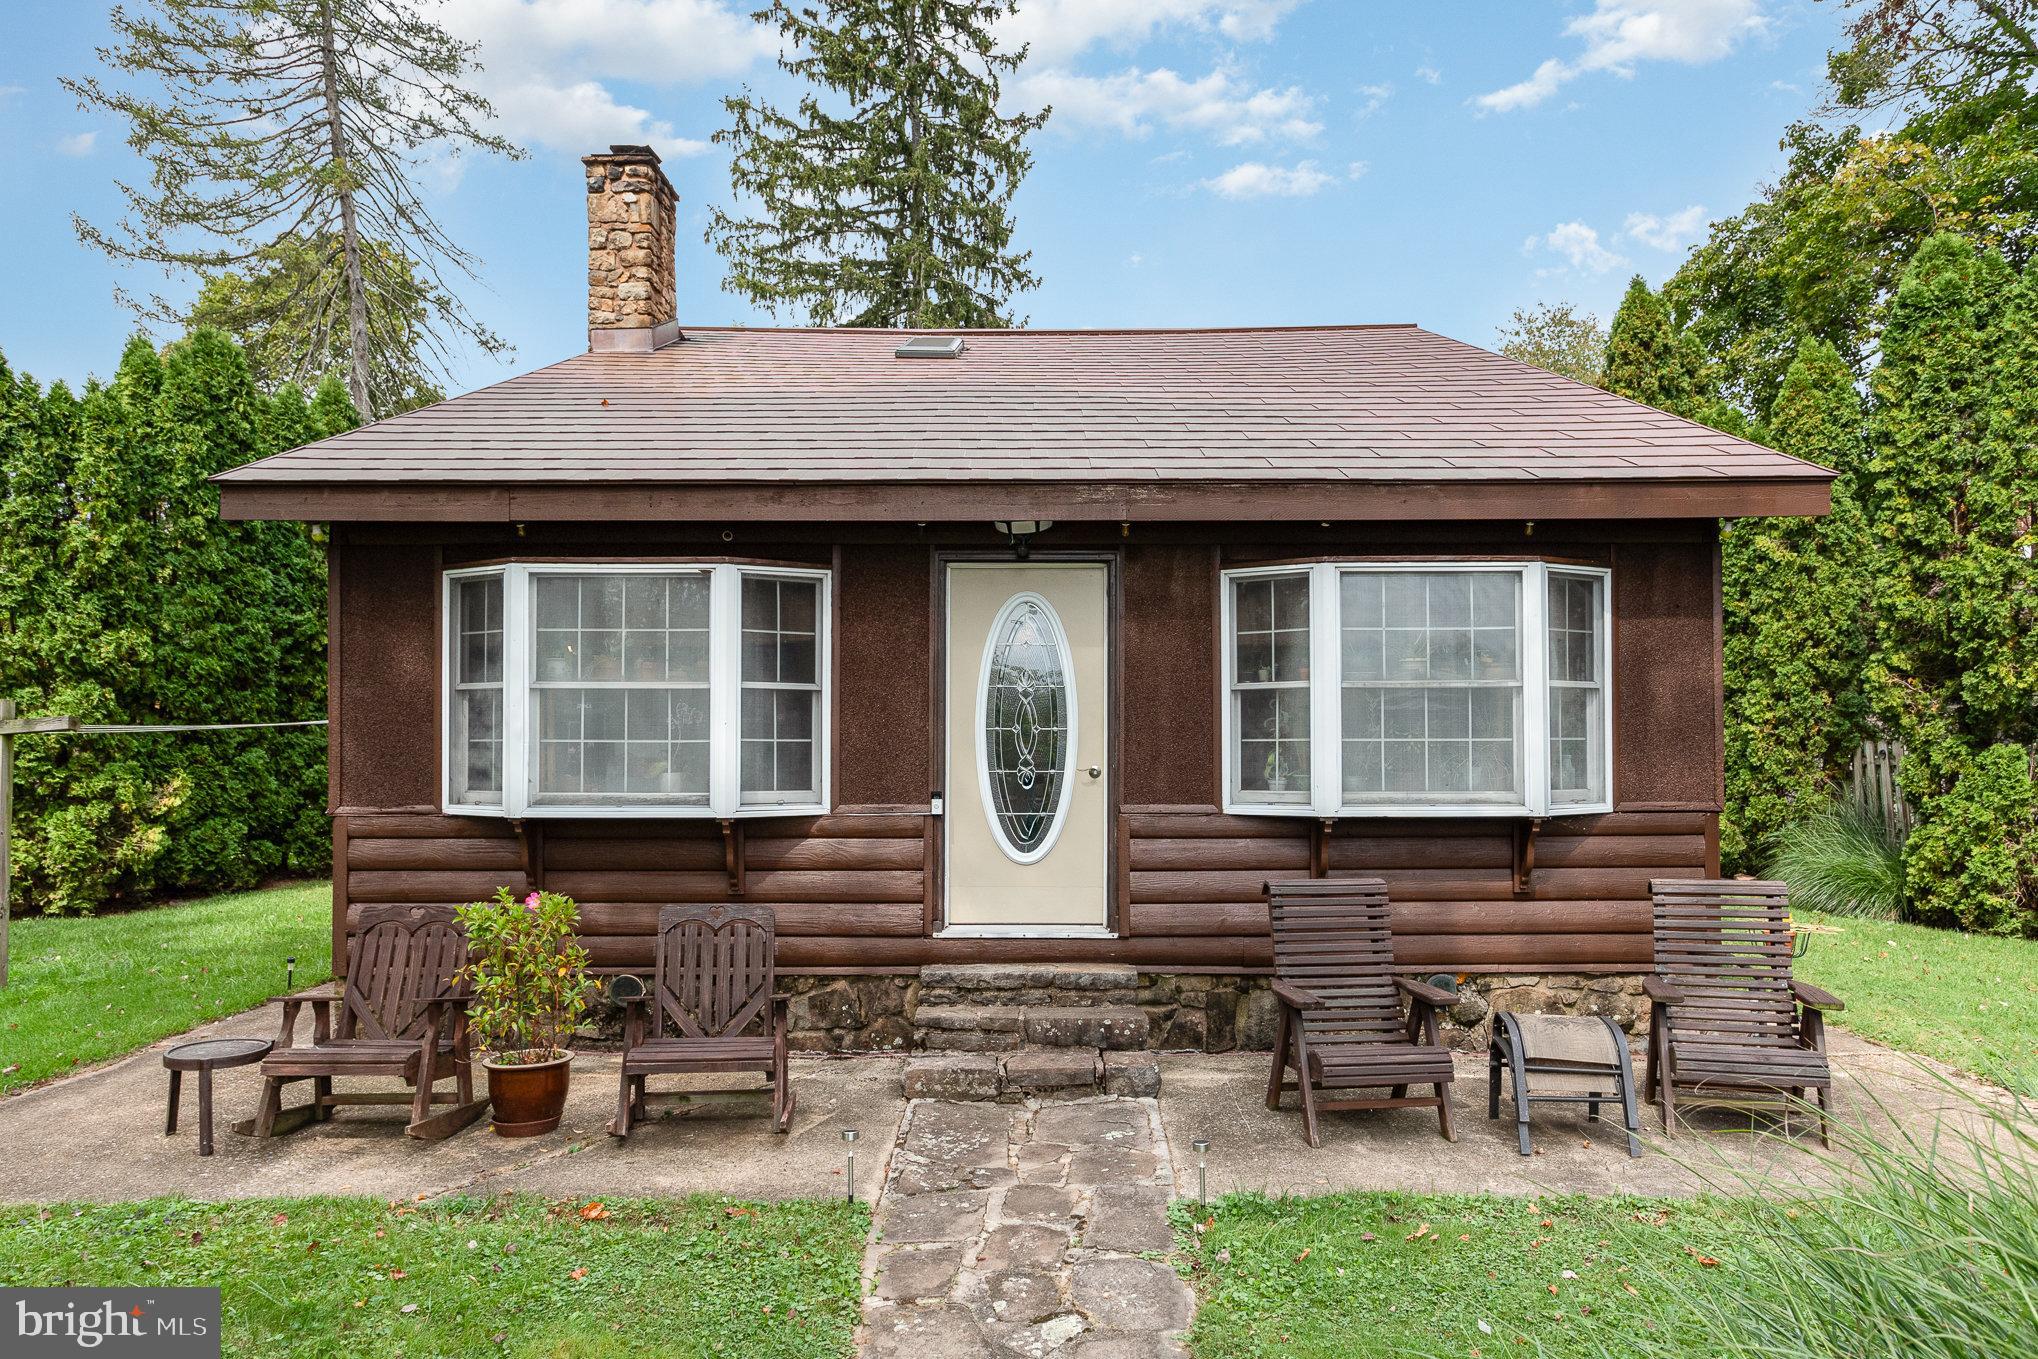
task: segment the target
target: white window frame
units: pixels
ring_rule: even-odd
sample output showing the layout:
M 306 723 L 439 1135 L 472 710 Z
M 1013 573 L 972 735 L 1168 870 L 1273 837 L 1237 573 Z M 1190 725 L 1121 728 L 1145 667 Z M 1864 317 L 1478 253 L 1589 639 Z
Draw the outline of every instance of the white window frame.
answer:
M 1613 803 L 1612 720 L 1615 705 L 1612 666 L 1612 573 L 1608 568 L 1536 561 L 1346 560 L 1229 569 L 1220 572 L 1220 717 L 1224 811 L 1238 815 L 1339 818 L 1520 817 L 1611 812 Z M 1346 803 L 1343 792 L 1342 665 L 1339 625 L 1339 573 L 1352 570 L 1370 572 L 1506 571 L 1520 576 L 1519 654 L 1522 701 L 1518 754 L 1524 796 L 1520 802 L 1374 799 Z M 1263 800 L 1241 790 L 1234 727 L 1235 643 L 1234 580 L 1304 575 L 1310 580 L 1310 788 L 1307 802 Z M 1550 787 L 1547 581 L 1552 573 L 1598 579 L 1597 662 L 1601 679 L 1601 771 L 1604 794 L 1597 802 L 1564 802 L 1553 799 Z
M 718 562 L 575 561 L 515 562 L 448 570 L 442 573 L 440 647 L 441 804 L 448 814 L 512 818 L 649 819 L 737 819 L 827 813 L 832 805 L 832 572 L 818 568 Z M 710 595 L 709 672 L 709 796 L 706 803 L 655 802 L 550 804 L 532 801 L 535 755 L 531 743 L 534 631 L 532 577 L 544 575 L 615 575 L 695 573 L 708 575 Z M 816 659 L 820 698 L 815 734 L 816 801 L 779 803 L 745 800 L 741 788 L 741 675 L 742 585 L 745 576 L 813 581 L 816 585 Z M 503 579 L 503 784 L 500 803 L 455 802 L 452 739 L 453 648 L 448 636 L 456 621 L 457 585 L 463 580 L 494 576 Z

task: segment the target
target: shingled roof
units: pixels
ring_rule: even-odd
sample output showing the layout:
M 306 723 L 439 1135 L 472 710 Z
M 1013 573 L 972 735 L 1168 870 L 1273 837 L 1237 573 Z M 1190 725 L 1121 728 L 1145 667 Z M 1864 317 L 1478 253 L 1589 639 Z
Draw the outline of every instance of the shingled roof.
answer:
M 218 477 L 227 514 L 262 518 L 980 518 L 991 512 L 1071 518 L 1197 518 L 1585 517 L 1822 512 L 1832 473 L 1800 460 L 1410 325 L 1126 331 L 975 330 L 957 359 L 898 359 L 899 331 L 685 328 L 685 339 L 649 353 L 587 353 L 438 404 L 232 470 Z

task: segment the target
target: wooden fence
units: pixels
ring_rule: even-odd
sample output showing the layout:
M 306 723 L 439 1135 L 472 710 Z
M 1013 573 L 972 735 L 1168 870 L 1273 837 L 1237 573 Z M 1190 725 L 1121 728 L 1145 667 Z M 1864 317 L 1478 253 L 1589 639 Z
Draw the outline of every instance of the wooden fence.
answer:
M 1896 776 L 1903 754 L 1901 743 L 1875 739 L 1863 742 L 1856 751 L 1850 772 L 1848 792 L 1849 799 L 1864 811 L 1883 821 L 1901 838 L 1907 836 L 1912 826 L 1911 811 L 1897 785 Z

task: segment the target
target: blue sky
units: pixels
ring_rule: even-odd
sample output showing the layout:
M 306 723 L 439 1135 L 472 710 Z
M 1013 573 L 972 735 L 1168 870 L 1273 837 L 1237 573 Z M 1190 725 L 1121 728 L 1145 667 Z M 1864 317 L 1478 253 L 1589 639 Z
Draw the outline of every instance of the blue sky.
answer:
M 1388 3 L 1384 0 L 1027 0 L 1008 27 L 1033 53 L 1007 91 L 1016 104 L 1055 106 L 1015 205 L 1019 239 L 1044 283 L 1018 304 L 1034 326 L 1148 326 L 1410 321 L 1486 346 L 1516 306 L 1565 300 L 1609 315 L 1630 273 L 1664 279 L 1709 219 L 1737 211 L 1781 166 L 1778 136 L 1812 107 L 1844 14 L 1828 0 L 1569 0 L 1563 3 Z M 518 350 L 507 364 L 465 353 L 456 361 L 455 390 L 479 385 L 584 348 L 584 202 L 577 156 L 611 141 L 652 141 L 681 194 L 680 319 L 697 324 L 769 321 L 720 289 L 720 262 L 701 240 L 706 204 L 728 201 L 726 161 L 707 140 L 720 121 L 720 97 L 748 83 L 767 96 L 791 93 L 773 64 L 777 38 L 747 20 L 748 0 L 445 0 L 440 22 L 481 45 L 479 85 L 530 159 L 427 169 L 424 185 L 444 224 L 484 261 L 469 306 Z M 112 293 L 166 288 L 160 276 L 121 270 L 76 243 L 69 216 L 115 217 L 114 178 L 142 175 L 118 125 L 77 108 L 56 77 L 94 71 L 109 6 L 90 0 L 15 0 L 0 54 L 0 339 L 9 363 L 46 380 L 109 372 L 134 322 Z

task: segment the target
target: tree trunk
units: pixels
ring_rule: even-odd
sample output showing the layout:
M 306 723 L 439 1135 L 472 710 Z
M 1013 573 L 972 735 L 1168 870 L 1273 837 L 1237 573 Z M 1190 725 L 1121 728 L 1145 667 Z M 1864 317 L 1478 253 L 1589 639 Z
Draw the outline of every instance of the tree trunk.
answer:
M 366 289 L 354 199 L 354 190 L 341 111 L 332 7 L 329 1 L 320 5 L 320 54 L 325 113 L 331 160 L 345 172 L 339 186 L 342 232 L 344 282 L 347 292 L 350 367 L 348 377 L 349 392 L 360 418 L 365 422 L 377 417 L 370 400 L 370 360 Z
M 908 200 L 906 234 L 908 254 L 908 304 L 900 323 L 909 328 L 924 321 L 925 298 L 923 222 L 925 214 L 921 181 L 919 175 L 920 125 L 922 98 L 918 80 L 915 15 L 910 3 L 907 8 L 904 41 L 906 52 L 907 87 L 906 91 L 908 143 L 907 149 Z

